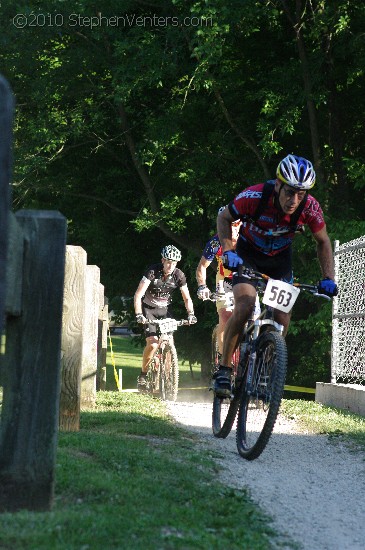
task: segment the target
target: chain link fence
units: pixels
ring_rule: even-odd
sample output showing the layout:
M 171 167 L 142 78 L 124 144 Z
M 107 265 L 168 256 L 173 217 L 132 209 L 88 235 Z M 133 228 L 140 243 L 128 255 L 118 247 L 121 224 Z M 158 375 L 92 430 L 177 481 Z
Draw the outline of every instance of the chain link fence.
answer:
M 365 387 L 365 235 L 359 238 L 340 245 L 336 240 L 334 253 L 335 261 L 335 274 L 339 289 L 339 295 L 333 301 L 332 353 L 331 368 L 331 383 L 359 384 Z

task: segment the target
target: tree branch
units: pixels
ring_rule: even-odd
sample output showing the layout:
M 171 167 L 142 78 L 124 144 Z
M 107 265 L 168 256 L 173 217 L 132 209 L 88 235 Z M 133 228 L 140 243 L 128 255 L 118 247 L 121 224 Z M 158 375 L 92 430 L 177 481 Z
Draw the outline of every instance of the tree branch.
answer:
M 127 147 L 130 153 L 133 164 L 139 176 L 145 190 L 152 213 L 157 216 L 159 212 L 159 208 L 153 189 L 153 185 L 145 168 L 140 161 L 137 152 L 135 144 L 129 124 L 127 114 L 123 104 L 119 102 L 118 107 L 122 127 Z M 184 248 L 188 249 L 192 249 L 199 254 L 201 251 L 201 243 L 192 239 L 191 235 L 187 238 L 177 234 L 170 229 L 165 222 L 157 219 L 156 226 L 169 238 Z
M 68 191 L 68 195 L 76 196 L 78 197 L 85 198 L 92 201 L 100 202 L 105 205 L 112 210 L 122 214 L 126 214 L 132 217 L 135 217 L 138 213 L 139 212 L 119 208 L 113 204 L 99 197 L 97 197 L 90 195 L 82 193 L 77 193 Z
M 258 148 L 252 139 L 246 137 L 241 131 L 235 123 L 232 118 L 226 106 L 219 90 L 214 84 L 213 86 L 213 90 L 216 97 L 218 101 L 220 107 L 228 123 L 232 129 L 243 143 L 252 151 L 258 160 L 263 170 L 264 174 L 266 178 L 270 178 L 270 172 L 263 158 L 262 157 Z

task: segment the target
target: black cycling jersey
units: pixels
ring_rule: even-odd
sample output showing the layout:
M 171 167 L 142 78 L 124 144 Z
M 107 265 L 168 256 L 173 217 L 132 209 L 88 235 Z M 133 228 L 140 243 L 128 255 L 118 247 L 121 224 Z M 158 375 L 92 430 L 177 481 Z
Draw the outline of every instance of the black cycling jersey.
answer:
M 150 281 L 150 283 L 143 298 L 143 303 L 148 306 L 157 307 L 167 307 L 171 302 L 171 296 L 174 290 L 183 286 L 186 285 L 186 278 L 184 273 L 176 267 L 170 276 L 169 274 L 165 279 L 163 272 L 163 267 L 162 263 L 151 265 L 148 269 L 147 269 L 142 279 Z

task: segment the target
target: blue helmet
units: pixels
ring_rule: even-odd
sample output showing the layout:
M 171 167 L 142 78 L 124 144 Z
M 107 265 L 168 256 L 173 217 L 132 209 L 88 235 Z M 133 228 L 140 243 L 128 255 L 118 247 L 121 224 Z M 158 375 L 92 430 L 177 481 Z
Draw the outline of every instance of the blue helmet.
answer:
M 312 163 L 304 158 L 294 155 L 289 155 L 282 160 L 278 165 L 276 174 L 278 179 L 287 184 L 297 189 L 302 189 L 307 190 L 312 188 L 315 183 L 316 175 Z

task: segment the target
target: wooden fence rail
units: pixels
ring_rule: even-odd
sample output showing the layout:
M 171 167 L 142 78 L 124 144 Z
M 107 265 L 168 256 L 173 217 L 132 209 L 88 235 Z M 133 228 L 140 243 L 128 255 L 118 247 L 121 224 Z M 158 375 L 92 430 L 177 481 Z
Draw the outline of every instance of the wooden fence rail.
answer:
M 29 211 L 10 212 L 11 150 L 12 141 L 13 97 L 8 83 L 0 76 L 0 310 L 1 338 L 4 334 L 4 323 L 6 319 L 6 351 L 0 358 L 0 379 L 3 390 L 0 429 L 0 511 L 10 511 L 28 508 L 35 510 L 49 509 L 53 496 L 60 376 L 60 344 L 66 228 L 66 219 L 59 212 Z M 46 328 L 44 321 L 45 317 L 50 321 Z
M 9 250 L 9 255 L 23 259 L 23 266 L 21 261 L 8 263 L 6 302 L 6 351 L 2 359 L 2 374 L 3 396 L 0 429 L 0 510 L 14 510 L 25 508 L 36 510 L 49 509 L 52 503 L 54 480 L 54 467 L 57 441 L 60 380 L 60 360 L 64 265 L 66 234 L 66 219 L 57 212 L 33 211 L 21 211 L 16 213 L 12 227 L 16 226 L 18 249 Z M 13 285 L 20 288 L 20 293 L 14 292 Z M 8 300 L 13 295 L 16 301 Z
M 94 409 L 97 389 L 105 389 L 106 373 L 107 331 L 108 309 L 104 296 L 104 286 L 100 284 L 100 271 L 98 267 L 93 265 L 87 265 L 87 255 L 85 250 L 80 247 L 67 245 L 66 252 L 65 285 L 63 309 L 62 343 L 61 350 L 62 377 L 60 403 L 60 429 L 64 431 L 78 431 L 80 427 L 80 410 Z
M 8 84 L 0 75 L 0 336 L 5 338 L 5 349 L 0 356 L 0 384 L 3 395 L 0 413 L 0 512 L 24 509 L 37 510 L 49 510 L 52 505 L 54 489 L 54 475 L 58 428 L 75 431 L 80 429 L 80 408 L 94 408 L 97 389 L 105 389 L 105 378 L 108 310 L 104 296 L 104 287 L 100 283 L 100 269 L 96 266 L 87 266 L 86 253 L 81 247 L 66 246 L 67 222 L 59 212 L 22 210 L 14 214 L 10 211 L 11 145 L 13 110 L 13 96 Z

